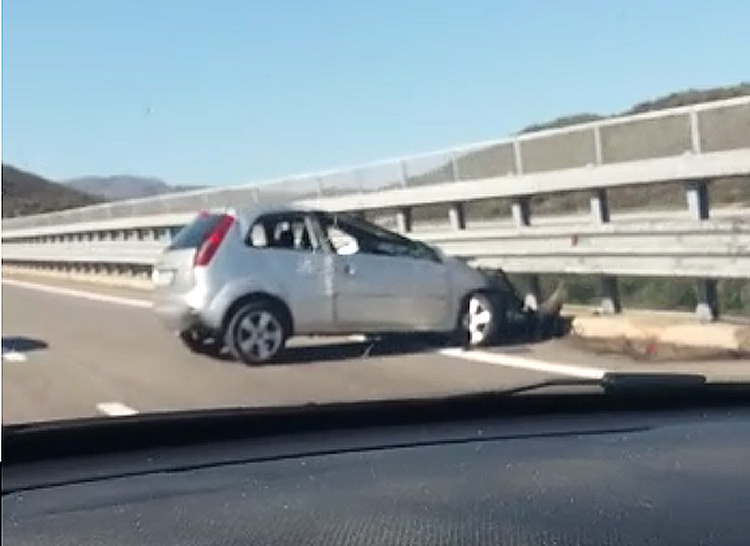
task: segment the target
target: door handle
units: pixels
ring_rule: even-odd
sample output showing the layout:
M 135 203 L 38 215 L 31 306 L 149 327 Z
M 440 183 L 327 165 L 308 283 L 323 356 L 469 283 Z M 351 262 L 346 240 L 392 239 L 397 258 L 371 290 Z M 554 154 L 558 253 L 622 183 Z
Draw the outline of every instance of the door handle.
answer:
M 347 275 L 352 276 L 356 274 L 356 270 L 355 267 L 350 264 L 345 264 L 343 268 L 344 273 Z

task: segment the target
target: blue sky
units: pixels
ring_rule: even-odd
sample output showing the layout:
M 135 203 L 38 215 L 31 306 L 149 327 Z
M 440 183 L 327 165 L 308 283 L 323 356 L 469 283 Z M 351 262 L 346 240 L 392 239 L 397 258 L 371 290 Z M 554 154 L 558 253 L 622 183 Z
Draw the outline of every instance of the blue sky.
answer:
M 504 136 L 529 124 L 580 111 L 617 112 L 639 101 L 684 88 L 731 84 L 750 79 L 750 4 L 745 0 L 597 0 L 431 0 L 308 0 L 4 0 L 2 18 L 2 160 L 57 180 L 88 174 L 131 174 L 157 176 L 171 183 L 226 185 L 346 165 Z

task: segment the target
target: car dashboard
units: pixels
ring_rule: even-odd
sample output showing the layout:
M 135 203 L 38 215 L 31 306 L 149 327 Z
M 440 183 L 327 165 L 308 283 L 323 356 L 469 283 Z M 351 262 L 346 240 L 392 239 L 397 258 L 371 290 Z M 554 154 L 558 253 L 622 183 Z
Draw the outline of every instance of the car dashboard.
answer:
M 312 545 L 458 544 L 475 545 L 689 544 L 750 545 L 750 409 L 742 407 L 704 409 L 486 416 L 468 419 L 306 431 L 183 445 L 19 463 L 3 469 L 3 543 L 11 545 L 145 545 L 252 544 Z

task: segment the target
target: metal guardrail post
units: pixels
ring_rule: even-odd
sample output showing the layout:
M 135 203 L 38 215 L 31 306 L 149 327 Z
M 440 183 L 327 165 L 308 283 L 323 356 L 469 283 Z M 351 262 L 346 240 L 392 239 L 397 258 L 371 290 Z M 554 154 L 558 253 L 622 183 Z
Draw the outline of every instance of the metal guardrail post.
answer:
M 606 314 L 619 314 L 622 310 L 621 298 L 620 298 L 618 281 L 616 277 L 607 275 L 601 277 L 600 281 L 601 293 L 601 303 L 602 311 Z
M 537 309 L 539 304 L 542 300 L 541 280 L 537 274 L 524 275 L 527 284 L 527 288 L 524 300 L 527 307 L 531 309 Z M 531 225 L 531 220 L 530 199 L 527 197 L 522 197 L 513 201 L 511 208 L 514 222 L 519 227 L 527 227 Z
M 451 227 L 456 230 L 462 230 L 466 228 L 465 213 L 464 207 L 463 203 L 453 203 L 449 209 L 449 218 Z
M 698 281 L 698 303 L 696 307 L 696 315 L 701 322 L 710 322 L 716 320 L 719 315 L 719 309 L 718 296 L 717 281 L 712 279 L 702 279 Z
M 710 214 L 709 193 L 707 181 L 695 181 L 686 183 L 686 194 L 688 207 L 691 217 L 695 220 L 704 220 L 709 218 Z
M 602 189 L 598 189 L 593 191 L 590 197 L 590 203 L 591 215 L 593 223 L 597 225 L 605 224 L 610 222 L 610 212 L 606 190 Z
M 404 207 L 406 208 L 399 209 L 396 214 L 396 218 L 398 230 L 403 233 L 409 233 L 412 229 L 412 212 L 410 207 Z
M 696 315 L 701 322 L 709 322 L 717 319 L 719 315 L 717 281 L 713 279 L 700 279 L 697 281 L 698 303 L 695 310 Z M 703 180 L 690 182 L 686 184 L 686 193 L 688 209 L 692 219 L 697 221 L 708 220 L 710 216 L 710 198 L 708 181 Z
M 619 314 L 622 310 L 622 305 L 617 277 L 606 275 L 600 278 L 600 287 L 601 305 L 602 311 L 606 314 Z M 610 212 L 608 203 L 607 192 L 603 189 L 597 189 L 592 192 L 590 199 L 591 217 L 593 223 L 600 226 L 610 222 Z
M 513 219 L 515 224 L 520 227 L 526 227 L 531 225 L 531 215 L 529 197 L 522 197 L 513 201 L 511 207 Z

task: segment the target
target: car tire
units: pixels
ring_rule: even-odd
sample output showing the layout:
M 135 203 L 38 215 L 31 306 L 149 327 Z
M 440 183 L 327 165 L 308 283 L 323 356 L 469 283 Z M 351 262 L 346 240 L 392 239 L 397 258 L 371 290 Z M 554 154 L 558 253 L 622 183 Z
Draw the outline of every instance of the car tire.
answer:
M 249 365 L 259 365 L 271 362 L 278 358 L 283 351 L 289 334 L 287 324 L 283 313 L 278 306 L 268 301 L 255 301 L 243 305 L 236 310 L 229 319 L 225 335 L 225 344 L 232 356 L 239 361 Z
M 185 347 L 193 353 L 214 356 L 220 355 L 223 347 L 221 342 L 217 339 L 208 337 L 195 330 L 184 330 L 179 332 L 178 336 Z
M 500 294 L 489 292 L 476 292 L 469 295 L 463 300 L 459 315 L 455 342 L 465 348 L 480 347 L 489 345 L 497 341 L 500 333 L 504 314 L 504 301 Z

